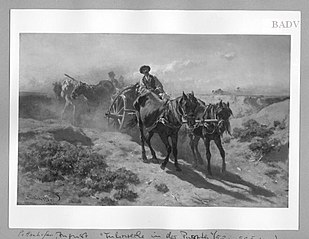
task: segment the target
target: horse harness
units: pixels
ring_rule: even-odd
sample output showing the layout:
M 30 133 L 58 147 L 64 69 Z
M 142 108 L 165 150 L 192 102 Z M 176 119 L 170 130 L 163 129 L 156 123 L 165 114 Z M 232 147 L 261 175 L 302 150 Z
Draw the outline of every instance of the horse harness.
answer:
M 163 111 L 158 118 L 158 120 L 151 126 L 146 128 L 146 130 L 150 131 L 154 129 L 157 125 L 159 123 L 161 123 L 166 126 L 173 129 L 178 130 L 179 130 L 183 123 L 185 123 L 178 116 L 177 121 L 178 124 L 176 125 L 170 122 L 169 121 L 166 117 L 170 110 L 170 108 L 174 109 L 174 112 L 177 112 L 178 115 L 186 116 L 183 113 L 183 111 L 180 106 L 179 108 L 177 107 L 175 108 L 172 103 L 171 100 L 167 100 L 164 105 L 164 109 Z M 173 112 L 174 116 L 176 115 Z M 170 105 L 170 107 L 167 106 Z
M 204 127 L 206 130 L 206 134 L 211 135 L 215 133 L 219 128 L 220 125 L 224 124 L 224 119 L 217 119 L 217 115 L 214 108 L 214 105 L 210 104 L 205 107 L 205 110 L 203 114 L 203 119 L 196 123 L 196 124 L 189 130 L 193 132 L 196 128 L 200 127 Z M 204 119 L 205 116 L 210 107 L 211 107 L 211 118 L 208 118 Z

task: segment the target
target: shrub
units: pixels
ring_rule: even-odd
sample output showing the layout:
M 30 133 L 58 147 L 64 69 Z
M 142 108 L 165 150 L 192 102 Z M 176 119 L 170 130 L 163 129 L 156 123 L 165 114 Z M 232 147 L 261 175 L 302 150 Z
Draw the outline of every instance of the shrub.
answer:
M 19 165 L 22 172 L 33 172 L 43 171 L 36 174 L 38 179 L 46 181 L 54 181 L 61 178 L 60 175 L 73 175 L 79 177 L 86 177 L 94 167 L 100 170 L 104 170 L 107 166 L 102 155 L 93 152 L 91 148 L 84 146 L 75 146 L 67 142 L 49 141 L 43 141 L 36 144 L 31 145 L 26 153 L 19 153 Z
M 265 126 L 260 124 L 256 121 L 252 119 L 251 119 L 244 123 L 243 122 L 244 129 L 238 128 L 234 128 L 233 132 L 233 136 L 236 138 L 239 138 L 239 141 L 244 142 L 246 141 L 249 142 L 255 137 L 267 138 L 268 137 L 273 134 L 273 130 Z
M 49 170 L 40 170 L 33 173 L 35 177 L 36 178 L 43 182 L 52 182 L 58 180 L 64 180 L 63 176 L 58 173 L 57 171 Z
M 123 198 L 127 199 L 131 201 L 136 199 L 138 195 L 132 191 L 127 189 L 129 184 L 138 185 L 140 181 L 137 175 L 131 171 L 124 168 L 120 168 L 114 171 L 107 170 L 107 166 L 104 160 L 103 156 L 93 151 L 91 147 L 78 145 L 78 147 L 65 141 L 60 142 L 53 140 L 45 140 L 34 143 L 19 153 L 19 170 L 29 177 L 40 180 L 42 182 L 54 182 L 57 180 L 66 180 L 69 184 L 73 184 L 81 190 L 77 193 L 78 197 L 87 197 L 98 192 L 110 192 L 114 189 L 119 190 L 115 195 L 115 199 L 119 200 Z M 105 198 L 100 201 L 99 205 L 117 205 L 112 199 Z M 70 203 L 80 203 L 80 200 L 71 199 Z
M 70 199 L 69 202 L 73 204 L 80 204 L 82 202 L 81 199 L 77 198 L 78 197 L 74 197 Z
M 115 173 L 117 174 L 117 179 L 119 179 L 127 181 L 128 183 L 136 185 L 140 183 L 140 181 L 137 175 L 131 171 L 126 169 L 123 167 L 118 169 L 117 169 Z
M 91 190 L 87 188 L 83 188 L 78 192 L 78 196 L 81 197 L 89 197 L 91 194 Z
M 24 153 L 19 152 L 18 154 L 19 162 L 19 171 L 20 169 L 22 173 L 30 172 L 34 172 L 38 170 L 39 170 L 38 153 L 35 151 L 32 151 Z
M 274 120 L 274 127 L 279 129 L 282 130 L 286 128 L 286 124 L 283 120 L 282 122 L 276 120 L 275 122 Z
M 113 183 L 111 181 L 102 179 L 100 182 L 94 183 L 95 184 L 91 185 L 91 188 L 95 190 L 96 191 L 103 192 L 101 191 L 106 192 L 110 192 L 113 188 Z
M 249 128 L 259 127 L 261 125 L 255 120 L 251 119 L 247 121 L 242 124 L 244 127 L 248 129 Z
M 105 206 L 113 206 L 118 205 L 118 202 L 117 201 L 112 199 L 108 197 L 104 197 L 103 199 L 102 197 L 98 203 L 98 205 Z
M 257 140 L 259 141 L 250 144 L 249 147 L 250 150 L 256 152 L 261 152 L 259 153 L 265 154 L 269 153 L 272 149 L 271 145 L 266 141 L 268 140 L 263 139 L 261 140 Z
M 74 174 L 76 174 L 83 177 L 89 175 L 91 171 L 95 168 L 101 170 L 106 168 L 107 166 L 104 160 L 103 161 L 103 156 L 98 154 L 94 152 L 89 148 L 85 148 L 81 150 L 80 150 L 78 154 L 78 159 L 75 164 L 74 167 Z
M 165 193 L 169 191 L 169 189 L 166 184 L 162 183 L 158 185 L 156 183 L 155 188 L 160 192 Z
M 133 184 L 135 185 L 140 183 L 140 181 L 137 175 L 131 171 L 124 168 L 120 168 L 115 171 L 102 170 L 100 171 L 95 170 L 91 171 L 91 179 L 96 182 L 95 183 L 87 186 L 97 191 L 101 191 L 110 192 L 113 188 L 118 189 L 126 189 L 128 185 L 129 184 Z
M 276 120 L 275 120 L 273 124 L 274 124 L 274 127 L 276 127 L 280 125 L 282 123 L 280 121 Z
M 124 180 L 126 179 L 121 178 L 117 178 L 114 182 L 114 188 L 117 189 L 125 189 L 127 186 L 127 181 Z
M 114 198 L 118 200 L 125 199 L 127 199 L 129 201 L 133 201 L 138 197 L 137 193 L 133 192 L 132 190 L 126 189 L 120 189 L 122 190 L 118 190 L 114 195 Z
M 276 149 L 280 144 L 280 141 L 277 139 L 268 140 L 266 139 L 260 139 L 256 141 L 258 142 L 251 143 L 249 146 L 249 149 L 252 151 L 261 155 L 265 155 Z

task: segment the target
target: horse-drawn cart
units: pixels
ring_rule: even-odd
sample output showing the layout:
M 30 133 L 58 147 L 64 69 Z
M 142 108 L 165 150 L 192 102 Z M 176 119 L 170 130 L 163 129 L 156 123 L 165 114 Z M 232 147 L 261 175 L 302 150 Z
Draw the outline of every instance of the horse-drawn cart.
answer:
M 105 114 L 108 120 L 108 125 L 113 127 L 116 129 L 120 130 L 124 129 L 127 125 L 127 123 L 131 121 L 135 116 L 135 110 L 133 106 L 134 101 L 135 101 L 138 96 L 137 87 L 138 89 L 138 84 L 137 84 L 130 86 L 126 87 L 119 92 L 113 99 L 108 111 Z

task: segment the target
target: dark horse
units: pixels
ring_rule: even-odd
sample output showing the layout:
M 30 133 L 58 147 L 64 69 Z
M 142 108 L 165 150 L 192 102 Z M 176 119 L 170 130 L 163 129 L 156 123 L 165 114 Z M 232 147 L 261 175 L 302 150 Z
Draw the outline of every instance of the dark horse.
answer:
M 207 168 L 208 174 L 212 176 L 210 160 L 211 158 L 210 147 L 210 143 L 213 139 L 220 152 L 222 159 L 222 167 L 221 171 L 225 172 L 226 168 L 225 157 L 225 152 L 222 146 L 221 137 L 224 132 L 231 134 L 231 129 L 230 125 L 229 118 L 233 113 L 229 106 L 229 102 L 225 103 L 221 101 L 219 103 L 206 105 L 202 100 L 198 100 L 199 104 L 197 112 L 196 122 L 200 121 L 191 131 L 189 135 L 190 139 L 190 145 L 194 158 L 194 166 L 198 165 L 197 164 L 197 159 L 202 165 L 202 159 L 200 154 L 198 150 L 198 143 L 201 137 L 203 140 L 206 148 Z
M 55 94 L 56 99 L 59 101 L 63 100 L 62 99 L 61 95 L 62 89 L 62 83 L 60 82 L 54 82 L 53 85 L 53 90 Z
M 107 100 L 109 104 L 112 96 L 116 91 L 116 89 L 112 82 L 107 80 L 102 80 L 104 81 L 100 81 L 97 85 L 89 85 L 83 82 L 79 82 L 74 88 L 71 94 L 72 98 L 72 99 L 76 99 L 79 95 L 83 95 L 87 98 L 88 102 L 91 106 L 97 107 L 107 102 Z
M 178 132 L 183 123 L 185 122 L 189 125 L 195 125 L 195 111 L 198 104 L 197 100 L 192 92 L 190 97 L 183 93 L 183 95 L 175 99 L 164 101 L 159 98 L 154 92 L 148 92 L 138 97 L 134 103 L 134 108 L 136 109 L 137 121 L 140 130 L 140 134 L 142 150 L 142 157 L 144 162 L 148 162 L 145 151 L 144 141 L 146 141 L 151 151 L 152 156 L 154 161 L 158 162 L 155 152 L 151 145 L 151 139 L 154 133 L 158 133 L 167 150 L 167 154 L 161 166 L 164 170 L 168 162 L 171 151 L 173 151 L 174 159 L 174 164 L 177 171 L 181 171 L 177 159 L 177 150 Z M 172 148 L 168 139 L 169 137 L 171 138 Z M 144 126 L 146 132 L 144 133 Z

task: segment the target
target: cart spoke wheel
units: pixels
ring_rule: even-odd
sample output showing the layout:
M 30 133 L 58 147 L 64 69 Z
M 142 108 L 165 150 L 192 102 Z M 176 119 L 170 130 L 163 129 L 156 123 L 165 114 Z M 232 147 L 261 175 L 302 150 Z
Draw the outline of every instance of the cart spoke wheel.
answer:
M 118 130 L 121 130 L 124 126 L 125 119 L 126 113 L 126 98 L 124 95 L 120 95 L 114 99 L 109 110 L 108 125 Z

